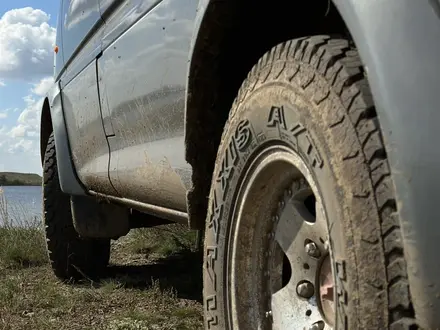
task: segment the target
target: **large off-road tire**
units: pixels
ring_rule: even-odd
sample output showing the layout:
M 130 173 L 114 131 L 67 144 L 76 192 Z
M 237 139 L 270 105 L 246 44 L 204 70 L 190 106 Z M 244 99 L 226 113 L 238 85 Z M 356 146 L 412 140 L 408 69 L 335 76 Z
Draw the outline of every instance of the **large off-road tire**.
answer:
M 108 264 L 110 253 L 110 239 L 104 239 L 100 240 L 84 239 L 80 238 L 74 228 L 73 223 L 70 204 L 70 196 L 61 191 L 58 175 L 54 138 L 52 133 L 48 141 L 44 159 L 43 188 L 43 198 L 44 222 L 48 254 L 53 271 L 58 278 L 64 281 L 77 280 L 83 278 L 93 279 L 102 274 L 102 272 Z
M 416 329 L 414 312 L 412 307 L 394 189 L 386 152 L 370 89 L 358 53 L 349 41 L 321 35 L 290 41 L 279 45 L 264 55 L 251 71 L 242 86 L 234 103 L 224 130 L 216 161 L 209 201 L 205 241 L 204 284 L 204 304 L 206 329 L 386 329 Z

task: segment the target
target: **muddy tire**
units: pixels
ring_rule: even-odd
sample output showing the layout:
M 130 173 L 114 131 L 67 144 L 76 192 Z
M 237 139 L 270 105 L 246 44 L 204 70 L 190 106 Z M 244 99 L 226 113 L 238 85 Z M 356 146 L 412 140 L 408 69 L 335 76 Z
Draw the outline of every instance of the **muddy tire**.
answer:
M 394 190 L 385 148 L 371 93 L 356 49 L 346 40 L 321 35 L 290 41 L 279 45 L 263 56 L 244 82 L 233 105 L 224 130 L 216 161 L 209 201 L 205 241 L 204 282 L 205 329 L 358 329 L 416 329 L 407 276 Z M 324 285 L 323 275 L 327 271 L 330 285 Z
M 43 197 L 44 221 L 47 244 L 47 250 L 52 268 L 56 276 L 63 281 L 77 280 L 83 278 L 93 279 L 102 274 L 102 272 L 108 264 L 110 253 L 110 240 L 106 239 L 102 240 L 88 240 L 80 238 L 74 228 L 72 218 L 70 203 L 70 196 L 62 192 L 60 187 L 58 175 L 54 138 L 52 133 L 48 141 L 44 159 L 43 188 Z

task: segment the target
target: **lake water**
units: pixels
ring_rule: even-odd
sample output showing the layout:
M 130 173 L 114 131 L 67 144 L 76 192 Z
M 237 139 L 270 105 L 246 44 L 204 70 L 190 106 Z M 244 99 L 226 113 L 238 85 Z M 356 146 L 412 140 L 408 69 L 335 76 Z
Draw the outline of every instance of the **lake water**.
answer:
M 42 188 L 39 186 L 6 186 L 1 188 L 5 197 L 7 210 L 9 216 L 15 223 L 19 223 L 31 221 L 37 217 L 39 219 L 42 215 Z M 0 223 L 3 222 L 2 216 L 0 212 Z

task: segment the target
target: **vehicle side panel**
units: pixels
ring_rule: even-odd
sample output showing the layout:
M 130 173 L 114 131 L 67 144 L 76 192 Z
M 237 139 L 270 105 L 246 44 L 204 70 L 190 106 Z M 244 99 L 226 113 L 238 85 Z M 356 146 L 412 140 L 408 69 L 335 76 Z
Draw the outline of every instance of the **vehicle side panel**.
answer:
M 116 194 L 110 183 L 108 176 L 109 150 L 102 122 L 99 104 L 99 100 L 97 84 L 96 61 L 93 61 L 65 87 L 62 90 L 63 107 L 71 149 L 72 156 L 78 176 L 83 184 L 89 189 L 109 194 Z
M 134 0 L 130 1 L 106 0 L 100 0 L 100 6 L 103 6 L 106 11 L 106 22 L 102 42 L 102 47 L 104 50 L 107 48 L 127 30 L 141 18 L 156 5 L 161 1 L 159 0 Z M 102 82 L 103 75 L 100 75 L 101 82 L 100 87 L 101 107 L 105 131 L 107 136 L 111 136 L 114 135 L 107 95 L 106 84 Z M 120 5 L 114 5 L 118 3 Z
M 98 0 L 81 1 L 77 0 L 64 0 L 62 6 L 61 29 L 58 33 L 62 35 L 63 52 L 66 65 L 60 77 L 59 83 L 61 88 L 62 108 L 72 159 L 76 173 L 81 183 L 87 190 L 94 189 L 104 193 L 117 194 L 111 185 L 108 175 L 109 149 L 102 123 L 96 68 L 96 58 L 102 51 L 103 20 L 100 13 Z M 66 192 L 70 191 L 69 187 L 64 187 Z
M 100 85 L 104 104 L 109 107 L 103 121 L 111 120 L 114 136 L 109 134 L 108 139 L 111 148 L 110 177 L 113 185 L 122 196 L 138 201 L 182 211 L 186 211 L 186 191 L 190 184 L 191 170 L 184 158 L 184 107 L 187 64 L 194 21 L 198 0 L 164 0 L 158 4 L 105 50 L 98 61 Z M 131 19 L 128 14 L 124 20 Z

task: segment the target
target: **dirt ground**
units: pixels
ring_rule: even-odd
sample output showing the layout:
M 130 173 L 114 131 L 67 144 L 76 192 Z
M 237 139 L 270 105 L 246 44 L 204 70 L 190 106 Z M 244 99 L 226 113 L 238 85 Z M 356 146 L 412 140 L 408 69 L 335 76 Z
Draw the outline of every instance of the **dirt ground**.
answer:
M 47 262 L 17 266 L 0 267 L 0 329 L 16 330 L 23 329 L 47 330 L 100 329 L 112 330 L 165 329 L 194 330 L 203 328 L 202 306 L 201 302 L 202 286 L 201 270 L 202 258 L 200 254 L 177 240 L 163 240 L 153 244 L 154 239 L 143 239 L 142 234 L 128 236 L 112 243 L 112 252 L 111 263 L 104 277 L 97 282 L 87 280 L 78 284 L 65 284 L 58 281 L 53 275 Z

